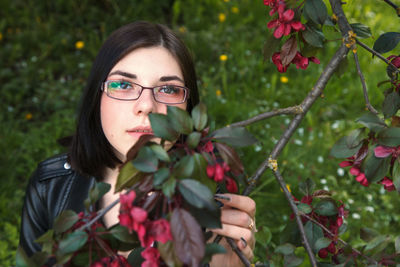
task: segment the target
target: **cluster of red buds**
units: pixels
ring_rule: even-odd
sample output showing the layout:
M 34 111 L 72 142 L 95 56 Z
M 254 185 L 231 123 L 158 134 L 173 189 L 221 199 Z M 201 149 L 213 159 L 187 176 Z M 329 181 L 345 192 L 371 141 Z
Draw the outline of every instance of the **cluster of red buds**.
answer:
M 225 183 L 227 190 L 231 193 L 236 193 L 238 192 L 238 188 L 236 183 L 235 180 L 228 176 L 227 174 L 230 170 L 230 168 L 226 162 L 219 163 L 216 156 L 214 152 L 214 147 L 211 141 L 209 141 L 203 146 L 202 150 L 210 154 L 213 162 L 209 163 L 209 164 L 206 169 L 207 175 L 209 178 L 213 179 L 216 183 L 221 183 L 225 181 Z

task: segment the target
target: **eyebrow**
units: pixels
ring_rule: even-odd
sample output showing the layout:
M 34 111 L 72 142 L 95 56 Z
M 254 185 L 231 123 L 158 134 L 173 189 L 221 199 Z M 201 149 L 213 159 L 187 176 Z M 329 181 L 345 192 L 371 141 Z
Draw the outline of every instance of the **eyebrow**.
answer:
M 117 71 L 112 72 L 107 76 L 118 75 L 119 75 L 127 77 L 133 79 L 137 79 L 137 76 L 134 74 L 122 71 L 117 70 Z M 179 77 L 175 75 L 171 75 L 173 76 L 163 76 L 158 79 L 162 82 L 173 81 L 179 81 L 183 83 L 185 82 Z

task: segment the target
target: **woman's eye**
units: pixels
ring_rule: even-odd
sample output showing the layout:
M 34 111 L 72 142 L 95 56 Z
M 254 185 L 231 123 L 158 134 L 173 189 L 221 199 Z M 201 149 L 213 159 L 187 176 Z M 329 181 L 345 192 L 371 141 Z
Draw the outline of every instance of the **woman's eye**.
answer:
M 159 92 L 167 94 L 175 94 L 179 93 L 180 88 L 175 86 L 162 86 L 159 90 Z
M 132 84 L 128 82 L 120 81 L 115 81 L 111 82 L 109 86 L 111 90 L 112 89 L 114 90 L 123 89 L 128 89 L 132 88 Z

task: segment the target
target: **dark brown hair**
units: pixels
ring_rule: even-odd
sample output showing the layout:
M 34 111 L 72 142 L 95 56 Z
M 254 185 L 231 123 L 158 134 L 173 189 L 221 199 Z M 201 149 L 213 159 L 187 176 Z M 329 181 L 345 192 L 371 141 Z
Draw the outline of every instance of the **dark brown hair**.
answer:
M 197 104 L 199 100 L 196 76 L 192 58 L 187 48 L 174 32 L 164 25 L 151 23 L 143 21 L 138 21 L 124 26 L 113 32 L 105 42 L 101 48 L 94 62 L 84 91 L 81 99 L 81 103 L 78 112 L 77 127 L 71 144 L 69 157 L 72 165 L 75 170 L 83 174 L 101 178 L 106 167 L 114 168 L 121 162 L 114 153 L 111 145 L 106 138 L 102 129 L 100 115 L 101 84 L 105 81 L 109 73 L 115 64 L 127 54 L 135 49 L 145 47 L 161 46 L 167 49 L 176 59 L 182 71 L 185 85 L 190 90 L 187 108 L 189 112 Z

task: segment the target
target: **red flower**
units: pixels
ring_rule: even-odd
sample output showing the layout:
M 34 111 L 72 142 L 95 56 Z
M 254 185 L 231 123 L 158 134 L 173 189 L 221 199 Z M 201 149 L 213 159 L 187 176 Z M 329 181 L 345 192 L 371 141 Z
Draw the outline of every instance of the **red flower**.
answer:
M 311 61 L 317 64 L 320 64 L 320 61 L 315 57 L 306 57 L 302 56 L 300 52 L 297 51 L 297 52 L 291 63 L 296 65 L 297 68 L 305 69 L 308 67 L 309 63 L 309 61 Z
M 143 235 L 139 235 L 138 233 L 139 240 L 141 241 L 141 245 L 144 247 L 149 247 L 154 243 L 152 242 L 158 241 L 164 243 L 165 243 L 170 240 L 172 240 L 172 235 L 170 229 L 170 225 L 168 221 L 164 219 L 160 219 L 155 221 L 150 221 L 145 224 L 145 234 Z
M 226 186 L 227 190 L 231 193 L 236 193 L 238 192 L 238 188 L 236 182 L 232 178 L 226 177 Z
M 326 258 L 328 255 L 328 250 L 325 248 L 321 249 L 320 249 L 318 253 L 318 256 L 321 258 Z
M 208 141 L 203 147 L 203 149 L 204 151 L 209 153 L 213 152 L 213 145 L 211 141 Z
M 400 67 L 400 57 L 395 55 L 392 55 L 388 57 L 387 60 L 391 60 L 390 62 L 398 68 Z M 265 5 L 265 0 L 264 3 Z
M 126 258 L 120 255 L 116 256 L 108 257 L 105 257 L 98 261 L 92 264 L 91 267 L 131 267 L 131 266 L 126 259 Z
M 215 172 L 214 179 L 216 182 L 220 182 L 223 180 L 225 173 L 224 175 L 224 170 L 222 166 L 221 165 L 217 163 L 215 166 Z
M 356 181 L 358 182 L 362 185 L 366 187 L 370 186 L 369 185 L 369 182 L 366 177 L 365 174 L 360 172 L 361 173 L 357 176 L 356 177 Z
M 278 39 L 282 37 L 282 36 L 286 36 L 290 34 L 293 28 L 294 31 L 305 30 L 305 26 L 298 21 L 293 21 L 294 15 L 295 14 L 293 10 L 292 9 L 288 9 L 284 11 L 284 6 L 280 5 L 279 4 L 278 11 L 278 19 L 273 20 L 269 22 L 268 21 L 267 27 L 271 29 L 271 28 L 275 28 L 274 33 L 274 37 Z
M 207 175 L 209 178 L 213 178 L 215 174 L 215 166 L 213 165 L 208 165 L 206 169 Z
M 264 5 L 269 6 L 271 6 L 277 3 L 278 0 L 264 0 Z
M 394 147 L 381 146 L 377 146 L 374 150 L 374 153 L 376 157 L 381 158 L 385 158 L 391 155 L 395 158 L 397 158 L 400 154 L 400 146 Z
M 327 251 L 333 254 L 337 253 L 336 252 L 336 248 L 334 242 L 332 241 L 327 248 Z
M 132 209 L 134 198 L 135 200 L 136 194 L 134 190 L 130 191 L 126 194 L 121 194 L 120 197 L 120 201 L 121 207 L 123 206 L 126 210 L 130 210 L 131 207 Z
M 142 263 L 141 267 L 158 267 L 158 263 L 160 255 L 159 251 L 155 248 L 151 247 L 147 247 L 146 249 L 141 252 L 141 256 L 146 260 Z
M 311 204 L 313 200 L 312 196 L 306 195 L 308 196 L 304 196 L 301 200 L 301 203 L 305 203 L 306 204 L 311 205 Z
M 388 192 L 392 191 L 396 189 L 394 185 L 392 180 L 385 176 L 379 183 L 382 183 L 380 184 L 384 185 L 384 189 L 388 191 Z
M 287 70 L 288 65 L 284 66 L 283 65 L 282 60 L 281 62 L 281 57 L 280 52 L 276 52 L 272 55 L 272 59 L 273 63 L 277 66 L 278 71 L 282 73 L 286 72 Z

